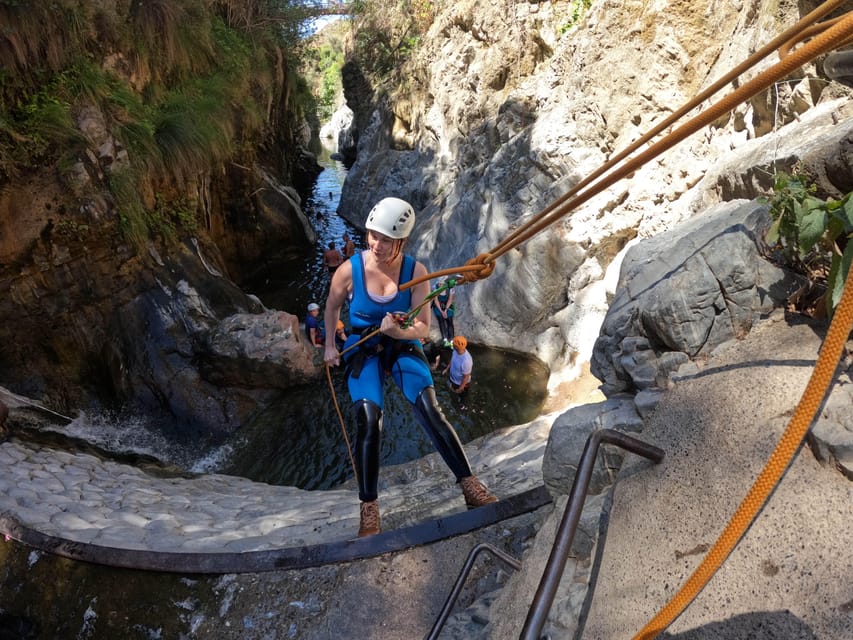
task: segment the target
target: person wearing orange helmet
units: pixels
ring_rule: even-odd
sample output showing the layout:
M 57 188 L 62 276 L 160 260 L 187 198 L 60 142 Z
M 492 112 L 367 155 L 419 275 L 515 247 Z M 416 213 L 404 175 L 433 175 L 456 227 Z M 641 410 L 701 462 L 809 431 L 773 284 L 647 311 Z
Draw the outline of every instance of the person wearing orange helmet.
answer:
M 343 321 L 339 320 L 337 324 L 335 335 L 335 343 L 339 351 L 343 350 L 345 344 L 348 336 L 347 337 L 345 326 Z
M 473 367 L 473 360 L 471 355 L 467 350 L 467 340 L 464 336 L 458 335 L 453 338 L 452 343 L 453 351 L 450 362 L 444 371 L 448 372 L 452 390 L 457 394 L 461 394 L 469 389 Z
M 477 507 L 497 501 L 473 473 L 457 434 L 437 404 L 432 374 L 419 341 L 429 335 L 431 312 L 415 314 L 405 322 L 400 321 L 411 310 L 424 305 L 429 291 L 428 281 L 403 290 L 399 286 L 427 274 L 425 266 L 403 251 L 415 221 L 415 212 L 408 202 L 397 198 L 383 198 L 369 212 L 365 225 L 367 232 L 367 249 L 357 253 L 338 268 L 332 277 L 325 313 L 325 326 L 336 326 L 345 300 L 349 300 L 349 318 L 350 334 L 342 351 L 338 349 L 332 337 L 327 335 L 324 360 L 329 367 L 339 365 L 342 354 L 346 366 L 347 386 L 352 401 L 356 424 L 356 438 L 353 452 L 361 507 L 359 537 L 373 535 L 381 532 L 379 506 L 377 501 L 385 380 L 390 376 L 411 406 L 415 417 L 459 483 L 467 507 Z

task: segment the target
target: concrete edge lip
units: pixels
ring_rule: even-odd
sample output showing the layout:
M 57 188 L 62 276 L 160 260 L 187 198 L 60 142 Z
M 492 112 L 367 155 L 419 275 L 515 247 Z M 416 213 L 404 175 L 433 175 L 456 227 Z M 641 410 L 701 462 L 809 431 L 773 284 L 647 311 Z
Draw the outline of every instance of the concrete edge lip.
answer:
M 367 558 L 426 544 L 470 532 L 537 509 L 551 502 L 551 497 L 543 484 L 536 487 L 485 506 L 394 530 L 389 530 L 374 536 L 298 547 L 242 552 L 168 552 L 108 547 L 69 540 L 39 532 L 22 524 L 10 513 L 0 513 L 0 533 L 35 549 L 75 560 L 116 567 L 163 572 L 213 574 L 258 572 L 307 568 Z

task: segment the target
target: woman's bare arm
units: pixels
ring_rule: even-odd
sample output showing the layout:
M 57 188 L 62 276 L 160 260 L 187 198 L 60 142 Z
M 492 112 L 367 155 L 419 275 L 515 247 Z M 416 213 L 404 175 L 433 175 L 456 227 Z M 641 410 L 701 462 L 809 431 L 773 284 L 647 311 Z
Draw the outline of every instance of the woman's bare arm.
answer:
M 340 312 L 348 292 L 352 285 L 352 266 L 350 261 L 345 261 L 333 274 L 330 285 L 330 289 L 324 312 L 324 324 L 327 329 L 326 334 L 324 360 L 329 366 L 336 366 L 340 364 L 340 355 L 335 344 L 335 331 L 328 329 L 336 327 L 340 316 Z

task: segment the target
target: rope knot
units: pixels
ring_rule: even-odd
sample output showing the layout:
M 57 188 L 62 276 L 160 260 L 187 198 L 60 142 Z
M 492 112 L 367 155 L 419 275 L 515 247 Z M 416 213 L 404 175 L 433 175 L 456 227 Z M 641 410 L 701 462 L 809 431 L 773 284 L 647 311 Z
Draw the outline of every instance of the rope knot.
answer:
M 467 261 L 464 266 L 468 267 L 462 276 L 462 282 L 469 283 L 484 279 L 491 275 L 495 268 L 496 264 L 494 261 L 491 261 L 491 255 L 487 253 L 483 253 Z

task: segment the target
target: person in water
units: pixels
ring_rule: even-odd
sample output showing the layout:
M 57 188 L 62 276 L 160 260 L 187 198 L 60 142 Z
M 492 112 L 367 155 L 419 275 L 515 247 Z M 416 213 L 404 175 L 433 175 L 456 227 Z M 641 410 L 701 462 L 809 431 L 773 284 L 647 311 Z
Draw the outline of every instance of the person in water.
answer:
M 344 233 L 343 238 L 343 249 L 342 251 L 344 258 L 348 259 L 354 255 L 356 251 L 355 243 L 349 235 L 348 233 Z
M 336 247 L 335 241 L 329 241 L 327 250 L 324 252 L 322 257 L 323 263 L 329 273 L 332 275 L 344 260 L 344 257 Z
M 429 292 L 429 283 L 425 282 L 403 291 L 398 288 L 402 284 L 427 274 L 424 265 L 401 252 L 415 223 L 415 212 L 410 204 L 398 198 L 383 198 L 372 208 L 366 222 L 368 248 L 356 254 L 338 268 L 332 278 L 325 310 L 325 326 L 337 325 L 344 300 L 351 295 L 349 307 L 350 331 L 344 351 L 378 328 L 379 333 L 345 354 L 348 389 L 352 400 L 356 423 L 355 458 L 360 507 L 359 537 L 377 534 L 382 530 L 378 502 L 378 483 L 385 377 L 390 375 L 412 407 L 414 415 L 460 484 L 465 503 L 470 509 L 498 501 L 473 473 L 456 432 L 437 404 L 430 368 L 423 354 L 420 339 L 429 336 L 431 314 L 428 309 L 404 323 L 400 321 L 401 316 L 422 304 Z M 339 366 L 341 357 L 333 336 L 326 336 L 324 361 L 331 366 Z
M 452 341 L 453 353 L 450 362 L 443 372 L 445 374 L 449 373 L 451 387 L 454 393 L 462 394 L 469 389 L 473 367 L 473 360 L 471 355 L 467 350 L 467 339 L 463 336 L 455 336 Z
M 450 347 L 455 334 L 454 323 L 455 308 L 453 287 L 442 288 L 448 281 L 447 277 L 443 277 L 436 284 L 434 290 L 441 289 L 440 293 L 433 298 L 431 304 L 433 311 L 438 322 L 441 336 L 445 347 Z
M 307 307 L 308 315 L 306 316 L 305 325 L 306 334 L 311 345 L 322 348 L 325 342 L 325 335 L 324 328 L 318 319 L 320 312 L 320 306 L 312 301 Z

